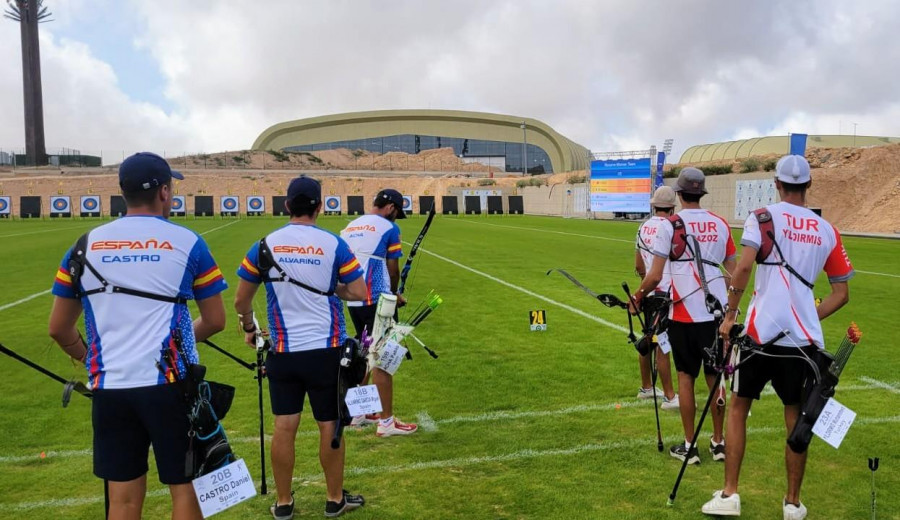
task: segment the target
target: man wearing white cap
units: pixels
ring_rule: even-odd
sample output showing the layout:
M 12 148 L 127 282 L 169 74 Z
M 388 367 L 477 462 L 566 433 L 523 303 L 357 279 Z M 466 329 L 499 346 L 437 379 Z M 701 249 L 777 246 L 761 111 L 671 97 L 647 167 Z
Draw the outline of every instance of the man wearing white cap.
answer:
M 709 515 L 740 516 L 740 498 L 737 492 L 739 475 L 746 442 L 746 420 L 753 402 L 769 380 L 784 405 L 785 426 L 788 433 L 792 431 L 799 415 L 804 386 L 811 371 L 808 359 L 825 345 L 820 321 L 839 309 L 849 301 L 848 280 L 855 274 L 838 232 L 832 225 L 805 207 L 807 190 L 811 183 L 810 169 L 805 157 L 790 154 L 777 162 L 775 184 L 782 201 L 755 211 L 746 219 L 741 243 L 743 250 L 728 293 L 728 304 L 719 333 L 726 338 L 739 313 L 738 306 L 747 286 L 754 262 L 758 264 L 753 295 L 747 311 L 746 332 L 756 344 L 765 344 L 785 330 L 790 333 L 764 350 L 765 354 L 746 358 L 733 379 L 731 404 L 728 414 L 728 447 L 726 451 L 725 484 L 701 509 Z M 803 520 L 808 511 L 799 499 L 807 453 L 796 453 L 786 447 L 787 491 L 782 503 L 784 520 Z M 824 268 L 831 286 L 831 293 L 816 307 L 812 284 Z
M 635 267 L 637 274 L 643 279 L 653 263 L 653 256 L 651 248 L 658 233 L 659 228 L 673 213 L 677 196 L 670 186 L 659 186 L 650 201 L 654 215 L 640 226 L 637 236 L 636 244 Z M 668 353 L 658 350 L 656 360 L 658 369 L 663 388 L 663 409 L 679 409 L 679 399 L 672 386 L 670 361 Z M 647 354 L 639 357 L 642 386 L 637 395 L 638 399 L 650 399 L 654 397 L 655 391 L 652 387 L 651 368 L 651 356 Z M 666 262 L 663 277 L 654 292 L 655 296 L 668 297 L 671 283 L 668 262 Z M 649 313 L 645 310 L 646 321 L 652 319 Z
M 652 267 L 634 296 L 639 309 L 643 298 L 652 292 L 662 280 L 665 266 L 670 265 L 672 303 L 669 310 L 670 324 L 667 331 L 678 376 L 679 407 L 684 433 L 684 442 L 680 442 L 670 448 L 670 455 L 689 464 L 700 464 L 700 459 L 697 447 L 691 448 L 695 433 L 696 402 L 694 394 L 694 383 L 700 373 L 702 367 L 708 387 L 712 388 L 716 380 L 715 360 L 709 355 L 716 350 L 718 321 L 726 294 L 726 280 L 735 264 L 735 248 L 728 224 L 724 219 L 700 207 L 700 199 L 706 194 L 704 173 L 697 168 L 685 167 L 679 174 L 674 190 L 680 198 L 682 210 L 661 224 L 651 249 L 654 256 Z M 723 436 L 724 404 L 710 409 L 713 421 L 713 433 L 708 446 L 714 461 L 725 461 L 725 441 Z

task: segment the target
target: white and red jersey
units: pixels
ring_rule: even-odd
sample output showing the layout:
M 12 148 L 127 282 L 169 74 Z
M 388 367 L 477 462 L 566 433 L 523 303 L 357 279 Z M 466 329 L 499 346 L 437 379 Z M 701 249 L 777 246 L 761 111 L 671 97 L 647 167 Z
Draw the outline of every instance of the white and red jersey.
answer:
M 642 223 L 637 234 L 636 245 L 643 261 L 645 272 L 649 272 L 652 265 L 654 256 L 652 250 L 660 226 L 667 222 L 667 217 L 654 216 Z M 670 288 L 671 279 L 669 262 L 667 261 L 663 273 L 662 279 L 655 290 L 659 292 L 669 293 Z
M 818 319 L 813 290 L 782 266 L 769 264 L 784 261 L 806 280 L 813 284 L 823 268 L 830 282 L 845 282 L 855 274 L 838 232 L 832 225 L 807 208 L 784 202 L 765 207 L 772 217 L 775 241 L 778 247 L 773 247 L 764 264 L 759 264 L 756 272 L 754 292 L 748 310 L 745 324 L 747 332 L 757 343 L 765 343 L 785 329 L 791 332 L 775 344 L 785 346 L 804 346 L 812 344 L 824 349 L 824 340 L 820 320 Z M 746 219 L 741 244 L 759 250 L 763 243 L 758 220 L 754 213 Z
M 735 256 L 736 250 L 728 224 L 723 218 L 704 209 L 684 209 L 659 225 L 656 238 L 652 248 L 653 255 L 669 258 L 679 241 L 686 240 L 687 246 L 680 257 L 669 261 L 671 280 L 671 297 L 674 304 L 670 307 L 669 316 L 673 321 L 688 323 L 711 322 L 715 317 L 706 309 L 705 296 L 701 283 L 701 268 L 706 280 L 709 292 L 719 300 L 723 306 L 726 302 L 726 285 L 721 270 L 714 265 L 704 263 L 698 268 L 694 247 L 698 244 L 700 256 L 704 261 L 719 265 Z M 685 237 L 676 236 L 673 224 L 679 218 L 683 221 Z

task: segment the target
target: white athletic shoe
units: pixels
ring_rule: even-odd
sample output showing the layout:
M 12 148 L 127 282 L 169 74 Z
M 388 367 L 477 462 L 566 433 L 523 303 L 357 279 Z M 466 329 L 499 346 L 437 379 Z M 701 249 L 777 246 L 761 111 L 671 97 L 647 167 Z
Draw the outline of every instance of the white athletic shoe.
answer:
M 654 394 L 653 391 L 653 387 L 649 388 L 641 388 L 638 393 L 636 397 L 639 399 L 652 399 Z M 658 388 L 656 392 L 657 398 L 663 395 L 661 391 Z
M 807 515 L 807 508 L 801 503 L 797 506 L 793 504 L 787 503 L 785 499 L 783 502 L 783 516 L 784 520 L 804 520 Z
M 412 423 L 404 423 L 395 418 L 394 418 L 389 425 L 385 426 L 379 422 L 376 434 L 379 437 L 387 437 L 397 435 L 408 435 L 417 431 L 417 425 Z
M 671 399 L 663 397 L 663 402 L 660 407 L 664 410 L 679 410 L 680 406 L 679 396 L 677 394 Z
M 374 424 L 378 424 L 380 418 L 378 414 L 368 414 L 364 415 L 356 416 L 352 419 L 350 426 L 356 428 L 362 428 Z
M 719 516 L 740 516 L 740 498 L 737 492 L 725 498 L 722 497 L 723 490 L 719 490 L 713 493 L 713 498 L 701 507 L 701 511 L 705 514 Z

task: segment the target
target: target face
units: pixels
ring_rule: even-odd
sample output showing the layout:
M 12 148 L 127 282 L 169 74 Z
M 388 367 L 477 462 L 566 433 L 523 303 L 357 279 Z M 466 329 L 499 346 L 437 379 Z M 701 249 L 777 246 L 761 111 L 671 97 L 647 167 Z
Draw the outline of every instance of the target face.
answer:
M 334 210 L 338 208 L 339 206 L 339 199 L 335 198 L 330 198 L 326 201 L 326 205 L 329 210 Z
M 58 197 L 53 199 L 52 204 L 53 209 L 59 212 L 64 212 L 68 210 L 69 204 L 68 199 L 62 197 Z
M 171 205 L 172 210 L 180 210 L 184 207 L 184 203 L 183 199 L 179 197 L 174 197 L 172 203 L 172 207 Z
M 223 200 L 223 207 L 227 210 L 232 210 L 236 209 L 237 205 L 237 200 L 232 198 L 228 198 Z
M 98 205 L 96 199 L 90 198 L 84 200 L 83 204 L 85 209 L 89 210 L 93 210 L 97 208 Z
M 7 199 L 5 198 L 0 198 L 0 212 L 5 212 L 7 211 L 9 207 L 9 203 Z
M 262 207 L 262 200 L 259 198 L 251 198 L 248 202 L 248 206 L 249 206 L 251 210 L 257 211 L 261 209 Z
M 406 197 L 405 195 L 403 198 L 403 210 L 410 210 L 412 207 L 412 202 L 411 197 Z

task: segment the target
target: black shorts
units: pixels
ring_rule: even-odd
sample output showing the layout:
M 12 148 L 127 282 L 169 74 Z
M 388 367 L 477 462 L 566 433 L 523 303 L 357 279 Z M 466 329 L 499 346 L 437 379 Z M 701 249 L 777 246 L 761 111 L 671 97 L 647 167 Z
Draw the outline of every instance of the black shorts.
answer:
M 677 371 L 688 374 L 693 378 L 698 378 L 702 363 L 705 374 L 710 375 L 715 374 L 715 369 L 713 365 L 714 360 L 709 359 L 706 351 L 718 338 L 717 322 L 713 321 L 698 323 L 688 323 L 671 321 L 667 330 L 669 341 L 672 347 L 673 360 Z
M 130 481 L 148 473 L 148 449 L 152 444 L 160 481 L 167 485 L 183 484 L 191 481 L 191 477 L 185 475 L 185 457 L 188 450 L 188 433 L 190 426 L 187 417 L 187 407 L 180 392 L 174 385 L 160 385 L 128 389 L 104 389 L 93 391 L 92 407 L 94 474 L 99 478 L 119 482 Z
M 797 405 L 801 403 L 806 380 L 813 372 L 807 359 L 817 360 L 816 346 L 795 347 L 769 346 L 760 353 L 742 352 L 742 363 L 733 376 L 732 389 L 738 396 L 758 400 L 767 382 L 771 381 L 774 390 L 784 405 Z M 772 357 L 772 355 L 791 357 Z
M 361 334 L 364 327 L 369 335 L 371 335 L 373 329 L 377 305 L 356 306 L 347 306 L 348 310 L 356 332 L 355 337 L 357 340 L 361 340 Z
M 308 393 L 314 419 L 321 422 L 338 420 L 338 376 L 340 348 L 323 348 L 308 351 L 281 353 L 273 353 L 268 356 L 265 364 L 269 387 L 272 412 L 276 415 L 291 415 L 300 413 L 303 409 L 304 398 Z

